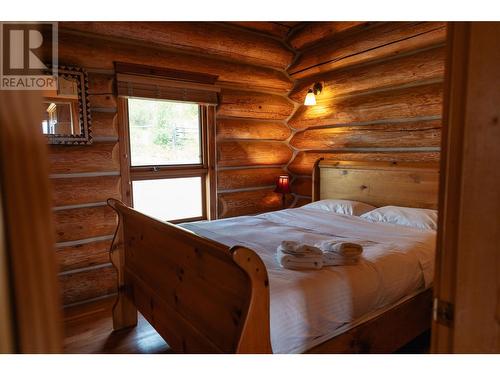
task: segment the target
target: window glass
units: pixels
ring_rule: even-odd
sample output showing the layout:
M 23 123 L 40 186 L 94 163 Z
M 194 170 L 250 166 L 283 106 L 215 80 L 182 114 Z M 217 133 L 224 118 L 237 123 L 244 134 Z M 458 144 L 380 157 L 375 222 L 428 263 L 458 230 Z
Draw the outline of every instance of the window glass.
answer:
M 191 177 L 187 178 L 176 178 L 132 181 L 133 195 L 133 205 L 136 210 L 160 220 L 164 221 L 199 217 L 203 216 L 202 203 L 202 177 Z
M 202 164 L 201 154 L 199 105 L 191 103 L 183 103 L 160 100 L 134 99 L 128 99 L 131 166 L 151 166 L 189 164 Z

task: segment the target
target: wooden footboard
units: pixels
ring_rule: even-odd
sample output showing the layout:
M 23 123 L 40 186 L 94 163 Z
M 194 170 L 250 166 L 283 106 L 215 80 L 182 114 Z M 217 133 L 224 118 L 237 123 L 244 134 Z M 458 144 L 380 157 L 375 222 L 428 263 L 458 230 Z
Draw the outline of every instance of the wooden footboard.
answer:
M 231 248 L 197 235 L 180 227 L 155 220 L 128 207 L 116 200 L 110 199 L 107 203 L 118 213 L 119 222 L 111 252 L 112 261 L 118 272 L 119 296 L 113 312 L 114 330 L 136 325 L 138 309 L 176 353 L 271 353 L 269 306 L 269 292 L 267 271 L 262 261 L 256 253 L 244 247 Z
M 366 354 L 371 353 L 375 354 L 392 353 L 406 344 L 421 334 L 429 330 L 431 325 L 432 307 L 432 289 L 427 289 L 406 301 L 390 309 L 386 312 L 331 339 L 307 351 L 307 353 L 316 354 L 341 353 L 343 354 L 352 353 Z

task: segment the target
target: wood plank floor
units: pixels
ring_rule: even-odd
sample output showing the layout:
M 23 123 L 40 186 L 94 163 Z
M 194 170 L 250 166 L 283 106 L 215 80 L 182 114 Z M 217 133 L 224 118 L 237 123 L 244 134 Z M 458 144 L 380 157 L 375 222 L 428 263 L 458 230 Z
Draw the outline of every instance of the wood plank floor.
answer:
M 114 298 L 109 298 L 92 303 L 66 309 L 64 316 L 64 326 L 65 332 L 64 349 L 65 353 L 78 354 L 96 353 L 109 354 L 113 353 L 128 354 L 137 354 L 172 353 L 165 341 L 161 338 L 146 320 L 139 313 L 138 325 L 134 328 L 113 332 L 112 327 L 111 311 L 114 302 Z
M 65 310 L 65 336 L 64 347 L 65 353 L 78 354 L 110 354 L 114 353 L 125 354 L 137 354 L 173 353 L 166 343 L 156 332 L 148 322 L 139 314 L 138 325 L 134 328 L 113 332 L 112 327 L 111 311 L 115 298 L 108 298 L 88 304 L 70 308 Z M 403 354 L 420 354 L 429 353 L 430 334 L 426 332 L 396 352 Z

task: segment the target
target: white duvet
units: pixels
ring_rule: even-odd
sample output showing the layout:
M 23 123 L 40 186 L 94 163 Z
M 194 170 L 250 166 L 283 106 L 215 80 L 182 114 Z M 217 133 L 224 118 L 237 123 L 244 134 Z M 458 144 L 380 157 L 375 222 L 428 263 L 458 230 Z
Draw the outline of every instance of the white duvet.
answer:
M 435 231 L 418 229 L 390 224 L 369 222 L 358 217 L 339 214 L 304 207 L 251 216 L 183 224 L 184 228 L 229 246 L 240 245 L 250 248 L 257 252 L 266 265 L 270 281 L 271 319 L 271 340 L 274 353 L 301 353 L 333 337 L 338 328 L 375 310 L 394 303 L 411 293 L 430 285 L 434 271 Z M 327 267 L 320 270 L 296 271 L 281 268 L 276 259 L 276 247 L 284 240 L 292 240 L 311 245 L 335 237 L 342 237 L 351 242 L 362 242 L 364 249 L 359 265 Z

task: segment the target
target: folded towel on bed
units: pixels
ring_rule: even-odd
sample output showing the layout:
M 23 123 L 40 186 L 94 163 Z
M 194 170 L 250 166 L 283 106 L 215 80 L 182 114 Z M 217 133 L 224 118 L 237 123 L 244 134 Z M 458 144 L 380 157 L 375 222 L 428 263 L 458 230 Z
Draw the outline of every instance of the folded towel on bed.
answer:
M 333 240 L 329 240 L 321 242 L 315 245 L 324 253 L 331 253 L 336 254 L 343 257 L 350 258 L 356 258 L 360 256 L 363 252 L 363 248 L 360 244 L 349 242 L 342 241 L 341 239 L 335 239 Z
M 301 244 L 295 241 L 282 241 L 277 250 L 277 259 L 280 265 L 284 268 L 297 270 L 302 269 L 321 269 L 323 265 L 323 253 L 319 248 L 305 244 Z
M 299 243 L 295 241 L 282 241 L 277 250 L 277 259 L 280 265 L 284 268 L 295 270 L 306 269 L 320 269 L 324 266 L 340 266 L 357 264 L 360 256 L 363 250 L 362 246 L 356 243 L 346 242 L 339 239 L 320 242 L 314 246 Z
M 321 256 L 323 252 L 319 248 L 305 244 L 301 244 L 295 241 L 282 241 L 278 248 L 284 253 L 301 257 L 314 256 Z
M 298 256 L 285 253 L 278 246 L 277 255 L 277 259 L 279 263 L 283 268 L 295 270 L 308 269 L 321 269 L 323 266 L 323 259 L 322 255 L 318 255 Z
M 325 252 L 323 255 L 323 266 L 335 266 L 354 265 L 358 263 L 359 261 L 359 256 L 351 257 L 342 256 L 332 252 Z

